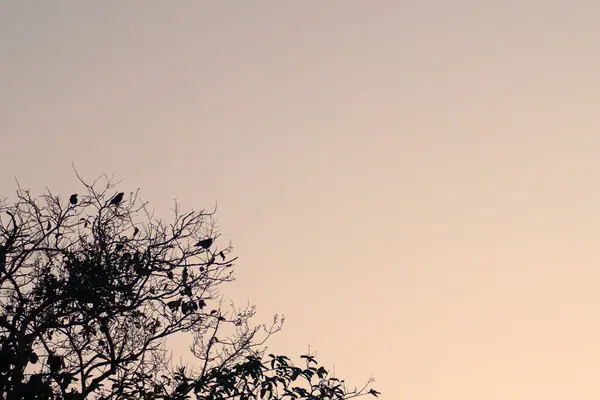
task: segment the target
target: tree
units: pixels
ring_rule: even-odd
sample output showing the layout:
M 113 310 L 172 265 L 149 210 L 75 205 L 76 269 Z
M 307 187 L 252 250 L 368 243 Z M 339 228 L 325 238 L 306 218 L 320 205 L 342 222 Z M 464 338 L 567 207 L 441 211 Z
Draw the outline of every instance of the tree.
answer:
M 370 394 L 376 396 L 380 393 L 369 387 L 371 380 L 361 389 L 351 389 L 319 365 L 312 354 L 302 355 L 303 367 L 295 366 L 287 356 L 266 354 L 265 341 L 280 329 L 284 320 L 276 315 L 271 325 L 251 325 L 255 307 L 237 308 L 233 305 L 226 307 L 218 288 L 233 279 L 232 247 L 220 247 L 213 212 L 183 212 L 176 203 L 172 223 L 156 219 L 146 203 L 140 200 L 137 191 L 126 198 L 123 192 L 115 193 L 115 183 L 104 175 L 89 184 L 77 175 L 85 190 L 64 200 L 48 191 L 37 198 L 18 186 L 16 201 L 0 200 L 0 400 L 29 399 L 100 399 L 104 400 L 149 399 L 175 400 L 184 399 L 218 400 L 282 399 L 340 400 Z M 166 340 L 182 333 L 194 338 L 190 351 L 198 362 L 192 368 L 171 363 Z

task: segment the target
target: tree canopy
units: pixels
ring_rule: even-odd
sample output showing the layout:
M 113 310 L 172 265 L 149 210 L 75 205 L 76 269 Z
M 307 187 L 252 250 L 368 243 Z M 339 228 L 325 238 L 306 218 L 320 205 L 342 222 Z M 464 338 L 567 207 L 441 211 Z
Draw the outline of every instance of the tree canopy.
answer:
M 104 175 L 90 183 L 79 177 L 81 187 L 76 194 L 57 195 L 48 190 L 38 197 L 19 187 L 14 201 L 0 200 L 0 400 L 53 399 L 59 400 L 92 399 L 106 400 L 147 399 L 249 400 L 253 399 L 342 400 L 364 395 L 378 395 L 370 380 L 361 388 L 351 388 L 318 363 L 313 354 L 302 355 L 295 364 L 286 356 L 268 353 L 265 344 L 269 337 L 281 329 L 283 319 L 276 316 L 270 325 L 253 324 L 254 306 L 238 307 L 226 304 L 220 287 L 233 280 L 234 257 L 231 246 L 222 244 L 212 211 L 183 211 L 176 203 L 171 222 L 156 218 L 147 203 L 141 200 L 138 192 L 117 192 L 113 180 Z M 166 341 L 184 334 L 191 338 L 190 353 L 196 362 L 191 366 L 173 363 Z

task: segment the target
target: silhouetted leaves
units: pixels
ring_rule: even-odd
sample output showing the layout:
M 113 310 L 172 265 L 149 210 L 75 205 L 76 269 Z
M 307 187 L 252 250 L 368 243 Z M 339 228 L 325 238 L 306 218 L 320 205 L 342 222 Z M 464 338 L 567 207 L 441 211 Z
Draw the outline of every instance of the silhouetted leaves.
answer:
M 39 358 L 35 352 L 34 351 L 30 351 L 32 352 L 29 352 L 29 362 L 33 364 L 35 364 L 37 363 Z
M 299 356 L 303 359 L 306 359 L 308 363 L 316 363 L 315 358 L 313 356 L 309 355 L 303 355 Z
M 174 312 L 178 310 L 181 305 L 182 302 L 181 299 L 177 299 L 179 300 L 173 300 L 166 303 L 167 307 L 172 311 Z
M 51 372 L 55 374 L 59 372 L 64 366 L 64 362 L 62 357 L 51 352 L 51 353 L 48 354 L 47 362 Z

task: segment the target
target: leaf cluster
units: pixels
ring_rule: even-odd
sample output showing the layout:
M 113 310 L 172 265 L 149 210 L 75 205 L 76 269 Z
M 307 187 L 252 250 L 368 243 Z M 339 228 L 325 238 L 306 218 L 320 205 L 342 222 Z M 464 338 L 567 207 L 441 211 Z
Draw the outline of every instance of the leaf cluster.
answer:
M 158 220 L 137 192 L 114 194 L 114 181 L 103 175 L 104 185 L 79 179 L 86 192 L 69 195 L 67 200 L 48 191 L 37 198 L 19 187 L 15 202 L 0 201 L 0 400 L 49 399 L 61 400 L 84 399 L 120 400 L 131 399 L 200 399 L 204 400 L 297 399 L 341 400 L 365 394 L 378 395 L 377 391 L 350 389 L 333 377 L 308 354 L 305 368 L 295 367 L 286 356 L 264 355 L 266 340 L 281 328 L 283 320 L 276 316 L 271 325 L 251 325 L 255 307 L 225 307 L 219 288 L 233 279 L 232 245 L 220 246 L 213 212 L 183 212 L 175 204 L 173 222 Z M 194 369 L 172 363 L 167 342 L 179 334 L 193 338 L 190 353 L 196 361 Z

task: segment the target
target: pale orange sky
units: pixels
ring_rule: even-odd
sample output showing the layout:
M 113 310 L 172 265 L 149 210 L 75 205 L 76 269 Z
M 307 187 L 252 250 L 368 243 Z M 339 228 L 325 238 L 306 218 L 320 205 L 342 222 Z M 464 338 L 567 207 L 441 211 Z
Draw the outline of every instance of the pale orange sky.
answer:
M 232 240 L 238 257 L 237 282 L 223 290 L 241 303 L 248 299 L 259 307 L 258 321 L 268 322 L 273 313 L 284 313 L 289 323 L 271 343 L 272 350 L 299 356 L 310 345 L 319 351 L 320 360 L 357 385 L 373 374 L 382 399 L 456 400 L 595 399 L 600 395 L 600 140 L 598 102 L 600 91 L 600 4 L 596 1 L 426 1 L 140 1 L 0 2 L 0 196 L 14 193 L 14 173 L 23 185 L 39 192 L 46 185 L 67 195 L 77 188 L 71 161 L 90 179 L 103 171 L 122 179 L 124 192 L 138 188 L 166 219 L 175 196 L 185 208 L 210 208 L 218 200 L 222 236 Z

